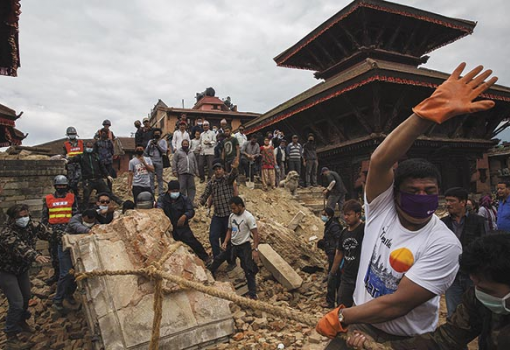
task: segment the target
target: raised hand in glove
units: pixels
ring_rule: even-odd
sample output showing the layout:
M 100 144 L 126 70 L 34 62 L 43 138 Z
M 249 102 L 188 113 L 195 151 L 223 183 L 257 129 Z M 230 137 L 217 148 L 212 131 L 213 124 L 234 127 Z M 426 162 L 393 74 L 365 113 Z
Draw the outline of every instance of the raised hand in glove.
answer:
M 493 107 L 496 104 L 490 100 L 485 100 L 473 102 L 473 100 L 497 81 L 498 77 L 493 77 L 487 82 L 483 82 L 492 74 L 492 70 L 487 70 L 480 74 L 484 66 L 478 66 L 461 78 L 460 76 L 466 65 L 463 61 L 454 71 L 447 80 L 436 89 L 432 95 L 413 108 L 413 112 L 420 117 L 434 122 L 440 124 L 453 117 L 458 115 L 472 113 L 487 110 Z
M 320 319 L 316 327 L 316 331 L 320 334 L 327 337 L 332 339 L 339 333 L 343 333 L 347 332 L 347 327 L 343 327 L 339 320 L 339 310 L 345 308 L 345 306 L 341 305 L 340 306 L 327 314 Z

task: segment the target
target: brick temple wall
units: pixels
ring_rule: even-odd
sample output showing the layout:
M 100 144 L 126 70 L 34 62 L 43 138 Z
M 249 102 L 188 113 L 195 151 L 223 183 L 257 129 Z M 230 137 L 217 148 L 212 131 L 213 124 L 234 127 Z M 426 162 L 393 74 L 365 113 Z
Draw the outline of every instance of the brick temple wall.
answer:
M 15 204 L 25 204 L 29 205 L 31 216 L 37 220 L 41 218 L 42 204 L 42 200 L 45 195 L 54 192 L 53 184 L 53 180 L 56 175 L 66 174 L 65 165 L 64 161 L 60 160 L 8 160 L 2 159 L 0 162 L 0 186 L 4 189 L 0 194 L 0 225 L 4 224 L 7 218 L 6 212 L 8 208 Z

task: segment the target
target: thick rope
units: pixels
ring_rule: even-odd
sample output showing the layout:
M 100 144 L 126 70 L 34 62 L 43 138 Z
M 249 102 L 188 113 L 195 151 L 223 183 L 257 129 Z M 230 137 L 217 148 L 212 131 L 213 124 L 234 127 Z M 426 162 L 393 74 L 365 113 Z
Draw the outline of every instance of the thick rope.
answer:
M 172 253 L 179 248 L 180 244 L 171 247 L 171 252 L 167 252 L 159 261 L 152 264 L 145 268 L 133 270 L 101 271 L 94 270 L 94 271 L 74 274 L 76 281 L 81 281 L 92 277 L 111 276 L 136 275 L 148 277 L 155 282 L 153 311 L 154 309 L 154 315 L 152 333 L 149 350 L 157 350 L 159 345 L 160 330 L 162 315 L 162 301 L 164 292 L 170 293 L 180 290 L 175 288 L 162 288 L 163 280 L 168 280 L 177 284 L 182 288 L 193 289 L 208 295 L 231 301 L 246 308 L 262 311 L 277 317 L 295 321 L 314 328 L 320 318 L 307 314 L 300 311 L 273 305 L 263 302 L 242 297 L 232 292 L 227 292 L 196 282 L 188 280 L 178 276 L 167 273 L 161 270 L 162 263 L 168 259 Z M 369 350 L 378 349 L 382 349 L 381 344 L 366 340 L 364 345 L 364 349 Z M 350 333 L 337 335 L 346 341 Z

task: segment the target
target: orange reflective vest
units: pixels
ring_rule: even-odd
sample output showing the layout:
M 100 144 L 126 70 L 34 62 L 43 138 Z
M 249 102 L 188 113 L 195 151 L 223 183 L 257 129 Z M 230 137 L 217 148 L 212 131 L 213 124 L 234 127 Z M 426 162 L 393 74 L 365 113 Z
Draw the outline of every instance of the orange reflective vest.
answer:
M 52 194 L 46 195 L 46 204 L 48 208 L 49 214 L 49 220 L 48 220 L 50 224 L 63 224 L 68 223 L 72 216 L 72 208 L 75 200 L 75 196 L 71 193 L 67 193 L 65 198 L 57 198 Z
M 66 152 L 69 157 L 73 157 L 77 155 L 82 154 L 84 151 L 83 141 L 81 140 L 77 140 L 78 144 L 76 146 L 72 146 L 70 142 L 68 141 L 64 142 L 64 147 L 65 145 Z

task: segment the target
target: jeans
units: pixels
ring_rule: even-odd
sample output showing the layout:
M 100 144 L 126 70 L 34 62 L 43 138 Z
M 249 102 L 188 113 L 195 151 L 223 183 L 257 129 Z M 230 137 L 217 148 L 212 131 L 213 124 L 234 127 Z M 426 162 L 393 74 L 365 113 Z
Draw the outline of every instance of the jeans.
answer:
M 309 187 L 310 185 L 315 186 L 317 186 L 317 173 L 318 161 L 316 160 L 310 160 L 306 162 L 305 179 L 306 177 L 306 186 Z
M 258 172 L 257 166 L 256 162 L 252 162 L 245 158 L 241 158 L 241 166 L 243 167 L 245 175 L 248 180 L 248 176 L 249 177 L 251 182 L 254 182 L 254 176 L 259 173 Z
M 288 171 L 296 171 L 300 176 L 301 174 L 301 160 L 299 159 L 293 160 L 295 159 L 289 159 L 289 164 Z
M 226 237 L 226 233 L 228 229 L 228 222 L 229 216 L 223 217 L 219 217 L 215 215 L 212 218 L 210 226 L 210 231 L 209 238 L 214 258 L 216 257 L 221 253 L 220 244 L 220 238 L 222 243 Z
M 208 178 L 209 180 L 212 176 L 213 172 L 212 166 L 213 166 L 214 155 L 199 155 L 198 159 L 199 175 L 201 180 L 205 180 L 205 166 L 207 163 L 208 173 Z
M 73 295 L 77 287 L 73 275 L 69 274 L 69 272 L 73 267 L 73 266 L 69 249 L 64 251 L 61 245 L 58 246 L 60 268 L 60 272 L 59 279 L 57 283 L 57 288 L 56 293 L 53 300 L 55 302 L 62 302 L 63 299 L 72 295 Z
M 173 238 L 177 241 L 181 241 L 190 247 L 199 258 L 205 262 L 209 257 L 205 250 L 203 246 L 197 239 L 194 235 L 189 226 L 180 228 L 179 227 L 175 227 L 172 233 Z
M 190 174 L 178 174 L 178 179 L 180 187 L 180 193 L 188 197 L 193 204 L 195 202 L 194 201 L 196 193 L 196 188 L 194 179 L 194 175 Z
M 343 207 L 345 199 L 345 194 L 339 195 L 335 195 L 329 194 L 326 206 L 334 210 L 335 210 L 336 205 L 338 202 L 339 210 L 342 211 L 343 209 Z
M 352 306 L 353 306 L 353 295 L 355 288 L 356 282 L 355 278 L 354 280 L 343 278 L 341 278 L 341 280 L 337 295 L 337 305 L 343 305 L 348 308 Z
M 473 286 L 473 282 L 471 280 L 468 275 L 459 272 L 456 277 L 452 285 L 446 290 L 445 295 L 446 302 L 447 308 L 447 313 L 448 319 L 453 314 L 457 307 L 462 301 L 462 296 L 466 290 Z
M 51 259 L 51 263 L 54 270 L 54 274 L 55 276 L 59 276 L 59 266 L 58 245 L 58 241 L 54 240 L 53 242 L 53 240 L 49 242 L 49 248 L 48 248 Z
M 285 163 L 283 162 L 281 162 L 275 170 L 276 176 L 276 187 L 278 187 L 280 182 L 280 181 L 284 180 L 286 175 L 285 168 Z
M 326 302 L 331 305 L 335 305 L 337 297 L 337 292 L 339 288 L 340 284 L 341 276 L 341 271 L 340 267 L 334 275 L 329 275 L 334 261 L 335 254 L 327 254 L 328 262 L 328 278 L 327 289 Z
M 238 258 L 240 259 L 242 268 L 245 273 L 245 276 L 247 280 L 248 288 L 248 295 L 252 297 L 256 297 L 256 281 L 255 276 L 258 272 L 258 268 L 255 262 L 252 257 L 251 242 L 246 242 L 237 246 L 229 244 L 227 250 L 223 251 L 216 257 L 211 265 L 210 270 L 214 274 L 218 267 L 225 261 L 230 259 L 233 263 Z
M 154 177 L 156 176 L 157 177 L 158 189 L 158 195 L 161 196 L 165 194 L 165 189 L 163 183 L 163 165 L 162 160 L 155 160 L 151 158 L 154 168 L 154 172 L 150 173 L 150 181 L 152 193 L 155 194 L 155 181 Z
M 132 192 L 135 205 L 137 204 L 137 198 L 140 193 L 145 192 L 150 192 L 153 196 L 154 199 L 154 193 L 150 187 L 133 186 L 132 188 Z
M 21 327 L 17 324 L 21 321 L 30 318 L 30 312 L 28 312 L 28 303 L 31 296 L 31 286 L 28 271 L 18 275 L 0 271 L 0 288 L 5 295 L 9 303 L 9 307 L 6 318 L 4 331 L 7 333 L 17 333 L 22 331 Z

